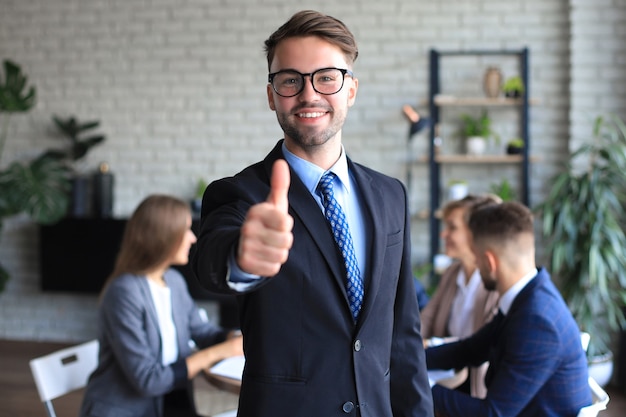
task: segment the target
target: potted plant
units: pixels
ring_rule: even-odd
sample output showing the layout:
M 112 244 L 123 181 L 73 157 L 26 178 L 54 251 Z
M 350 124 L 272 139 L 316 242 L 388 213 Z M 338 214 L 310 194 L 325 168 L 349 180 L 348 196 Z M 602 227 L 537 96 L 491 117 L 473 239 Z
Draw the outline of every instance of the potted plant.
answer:
M 448 200 L 452 201 L 453 200 L 459 200 L 463 198 L 468 195 L 468 182 L 465 180 L 457 179 L 453 179 L 448 182 Z
M 506 97 L 513 98 L 518 98 L 522 96 L 525 90 L 525 87 L 522 78 L 519 76 L 514 76 L 505 80 L 504 85 L 503 83 L 502 90 Z
M 508 179 L 504 178 L 498 183 L 492 184 L 490 188 L 491 192 L 497 196 L 503 201 L 512 201 L 516 200 L 517 196 L 515 191 L 508 180 Z
M 82 122 L 75 116 L 70 116 L 64 119 L 53 114 L 52 119 L 57 129 L 68 144 L 62 148 L 48 150 L 44 155 L 65 162 L 72 173 L 71 180 L 71 185 L 70 214 L 79 217 L 87 216 L 96 207 L 91 207 L 90 200 L 91 195 L 97 195 L 93 189 L 95 184 L 92 184 L 92 177 L 78 171 L 75 167 L 75 163 L 85 157 L 91 148 L 103 142 L 106 137 L 100 134 L 90 134 L 89 132 L 99 127 L 100 121 L 92 121 Z M 105 165 L 108 172 L 108 165 Z
M 521 154 L 523 150 L 524 146 L 524 140 L 520 138 L 516 138 L 511 140 L 507 143 L 506 152 L 506 153 L 510 155 L 514 155 Z
M 465 114 L 461 115 L 461 119 L 463 124 L 462 129 L 463 135 L 466 139 L 467 149 L 467 154 L 472 155 L 481 155 L 485 152 L 488 139 L 493 136 L 498 142 L 498 138 L 491 129 L 491 121 L 486 110 L 484 110 L 478 118 Z
M 22 213 L 26 213 L 35 221 L 42 223 L 53 223 L 63 216 L 67 210 L 69 182 L 69 170 L 63 162 L 50 155 L 43 154 L 31 160 L 21 161 L 14 161 L 5 168 L 0 169 L 0 233 L 2 228 L 2 223 L 5 218 Z M 36 104 L 36 89 L 32 86 L 27 89 L 27 78 L 21 71 L 19 65 L 6 59 L 3 63 L 4 73 L 4 79 L 0 78 L 0 114 L 2 121 L 2 129 L 0 133 L 0 162 L 2 156 L 3 146 L 7 138 L 9 117 L 14 113 L 27 112 Z M 2 291 L 9 277 L 9 273 L 0 264 L 0 291 Z
M 549 256 L 549 266 L 581 330 L 590 334 L 591 338 L 587 353 L 589 359 L 601 356 L 611 359 L 612 355 L 609 349 L 610 332 L 626 328 L 623 309 L 626 305 L 626 235 L 624 231 L 626 180 L 626 127 L 622 121 L 614 116 L 609 122 L 598 116 L 594 123 L 592 140 L 578 148 L 569 158 L 565 170 L 554 178 L 550 194 L 536 209 L 542 216 L 542 232 L 548 239 L 546 249 Z M 593 376 L 600 384 L 601 376 Z

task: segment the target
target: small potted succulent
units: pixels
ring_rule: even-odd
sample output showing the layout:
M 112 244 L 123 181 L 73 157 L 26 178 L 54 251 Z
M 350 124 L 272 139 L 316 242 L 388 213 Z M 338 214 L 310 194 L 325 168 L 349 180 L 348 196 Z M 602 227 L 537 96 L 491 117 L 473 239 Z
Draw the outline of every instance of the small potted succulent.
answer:
M 504 85 L 503 83 L 502 90 L 507 98 L 518 98 L 522 96 L 525 90 L 525 87 L 522 78 L 519 76 L 514 76 L 505 80 Z
M 523 150 L 524 146 L 524 141 L 520 138 L 516 138 L 511 140 L 507 143 L 506 152 L 506 153 L 510 155 L 514 155 L 521 154 Z

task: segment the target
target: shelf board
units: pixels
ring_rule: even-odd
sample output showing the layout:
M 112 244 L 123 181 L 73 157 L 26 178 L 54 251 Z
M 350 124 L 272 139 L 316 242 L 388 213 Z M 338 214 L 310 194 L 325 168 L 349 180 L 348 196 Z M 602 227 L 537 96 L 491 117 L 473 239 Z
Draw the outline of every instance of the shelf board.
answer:
M 478 97 L 458 97 L 446 95 L 438 95 L 434 97 L 434 103 L 438 106 L 494 106 L 492 107 L 501 106 L 519 106 L 523 105 L 523 99 L 519 98 L 510 98 L 500 97 L 496 98 Z M 529 104 L 536 104 L 536 100 L 532 99 L 529 99 Z
M 457 154 L 455 155 L 439 155 L 435 156 L 435 161 L 438 163 L 447 163 L 470 164 L 494 164 L 517 163 L 521 163 L 523 159 L 522 155 L 473 155 Z M 428 156 L 424 156 L 417 159 L 418 162 L 428 162 Z M 536 157 L 530 157 L 529 161 L 535 161 Z

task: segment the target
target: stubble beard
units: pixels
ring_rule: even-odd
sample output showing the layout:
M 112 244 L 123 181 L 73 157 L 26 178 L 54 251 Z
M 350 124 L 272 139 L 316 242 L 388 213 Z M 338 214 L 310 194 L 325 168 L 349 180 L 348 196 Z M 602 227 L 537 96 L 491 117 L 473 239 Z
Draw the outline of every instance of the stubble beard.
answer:
M 335 137 L 342 127 L 346 117 L 345 113 L 342 114 L 331 110 L 330 112 L 331 120 L 330 124 L 325 128 L 320 130 L 316 127 L 309 128 L 298 125 L 296 121 L 297 117 L 293 114 L 277 113 L 277 119 L 286 137 L 292 140 L 294 145 L 306 151 L 323 145 Z
M 483 284 L 486 290 L 491 291 L 492 291 L 496 290 L 496 281 L 491 275 L 488 271 L 480 271 L 481 276 Z

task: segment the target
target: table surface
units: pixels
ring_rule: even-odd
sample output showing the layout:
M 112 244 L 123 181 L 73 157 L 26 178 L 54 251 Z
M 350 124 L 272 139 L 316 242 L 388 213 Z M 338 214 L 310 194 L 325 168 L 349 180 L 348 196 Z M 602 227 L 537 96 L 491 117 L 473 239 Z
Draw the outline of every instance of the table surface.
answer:
M 213 374 L 210 369 L 206 369 L 202 371 L 204 376 L 210 384 L 222 390 L 236 394 L 240 394 L 241 383 L 241 379 L 235 379 L 221 375 Z
M 241 384 L 241 378 L 234 378 L 214 373 L 213 373 L 211 368 L 203 370 L 203 374 L 208 382 L 219 389 L 236 394 L 240 394 Z M 453 389 L 463 383 L 467 379 L 468 373 L 467 367 L 457 371 L 452 376 L 442 379 L 436 381 L 437 384 L 442 385 L 448 388 Z

